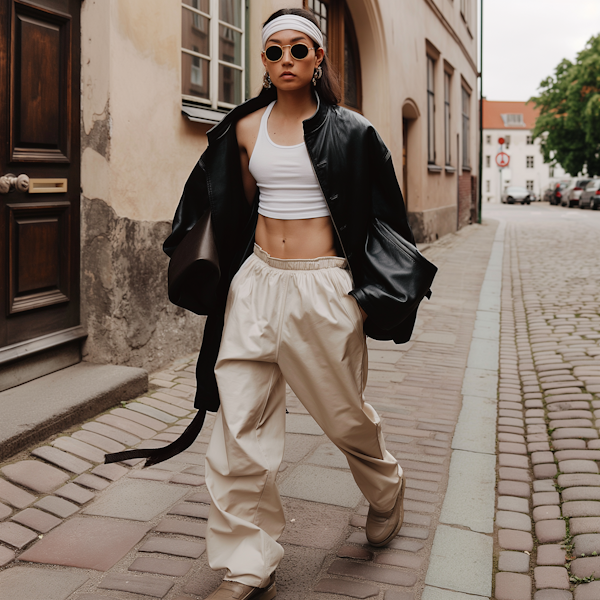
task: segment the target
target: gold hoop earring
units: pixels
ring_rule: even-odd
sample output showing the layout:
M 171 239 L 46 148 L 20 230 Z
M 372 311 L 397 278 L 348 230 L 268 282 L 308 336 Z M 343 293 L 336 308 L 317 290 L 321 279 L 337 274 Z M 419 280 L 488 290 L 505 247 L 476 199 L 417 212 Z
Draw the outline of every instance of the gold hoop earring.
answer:
M 315 86 L 317 85 L 317 81 L 322 78 L 323 72 L 322 67 L 320 66 L 315 69 L 312 81 L 314 87 Z
M 263 87 L 266 89 L 270 89 L 272 86 L 272 82 L 269 74 L 266 70 L 263 77 Z

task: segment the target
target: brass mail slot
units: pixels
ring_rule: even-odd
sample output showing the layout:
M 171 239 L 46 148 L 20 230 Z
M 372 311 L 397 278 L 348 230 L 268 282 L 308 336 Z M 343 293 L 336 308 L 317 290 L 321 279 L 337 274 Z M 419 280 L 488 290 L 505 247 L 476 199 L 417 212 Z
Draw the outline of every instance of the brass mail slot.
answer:
M 30 178 L 28 191 L 30 194 L 43 193 L 67 193 L 67 178 Z

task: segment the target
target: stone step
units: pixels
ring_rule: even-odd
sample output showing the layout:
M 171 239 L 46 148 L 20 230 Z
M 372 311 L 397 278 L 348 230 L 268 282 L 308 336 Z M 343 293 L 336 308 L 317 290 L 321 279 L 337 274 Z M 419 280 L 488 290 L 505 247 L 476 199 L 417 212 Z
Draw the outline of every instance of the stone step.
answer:
M 32 444 L 44 440 L 49 436 L 92 417 L 105 410 L 122 402 L 139 396 L 148 389 L 148 373 L 138 368 L 82 362 L 7 390 L 0 392 L 0 405 L 2 409 L 2 419 L 0 419 L 0 460 L 4 460 Z

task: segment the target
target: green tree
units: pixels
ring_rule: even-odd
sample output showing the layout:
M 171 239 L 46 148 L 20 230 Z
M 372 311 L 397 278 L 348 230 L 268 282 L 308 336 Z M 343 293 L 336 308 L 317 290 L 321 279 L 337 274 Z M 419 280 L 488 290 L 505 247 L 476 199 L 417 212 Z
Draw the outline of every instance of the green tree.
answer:
M 549 77 L 541 82 L 539 95 L 530 99 L 541 109 L 532 135 L 540 138 L 541 149 L 546 163 L 559 164 L 573 176 L 586 170 L 590 176 L 600 175 L 600 34 L 588 40 L 585 47 L 578 55 L 575 63 L 565 59 L 556 67 L 554 76 Z

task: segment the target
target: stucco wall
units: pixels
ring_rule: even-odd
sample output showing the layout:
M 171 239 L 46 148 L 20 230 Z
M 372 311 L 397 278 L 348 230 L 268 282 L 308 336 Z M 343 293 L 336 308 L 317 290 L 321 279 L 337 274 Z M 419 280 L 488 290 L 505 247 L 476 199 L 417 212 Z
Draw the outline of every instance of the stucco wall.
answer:
M 89 335 L 85 351 L 87 359 L 157 368 L 175 356 L 195 351 L 201 343 L 203 319 L 176 309 L 166 299 L 166 258 L 160 250 L 186 179 L 206 145 L 207 125 L 191 122 L 181 114 L 181 0 L 85 0 L 82 4 L 82 260 L 83 316 Z M 475 168 L 477 151 L 477 77 L 471 63 L 476 55 L 476 28 L 469 32 L 460 14 L 460 2 L 447 0 L 347 0 L 357 32 L 362 74 L 364 115 L 374 124 L 392 151 L 398 177 L 407 188 L 410 219 L 420 240 L 434 239 L 457 228 L 457 177 L 461 174 L 460 159 L 456 152 L 456 137 L 460 132 L 461 76 L 471 88 L 471 162 Z M 443 60 L 454 68 L 452 95 L 452 163 L 457 172 L 430 173 L 427 167 L 426 39 L 440 52 L 436 70 L 436 143 L 440 166 L 444 167 Z M 261 25 L 273 11 L 285 7 L 302 7 L 302 0 L 252 0 L 248 27 L 250 96 L 259 92 L 262 84 Z M 411 118 L 408 136 L 408 182 L 402 181 L 403 115 Z
M 460 138 L 462 147 L 461 88 L 464 81 L 471 88 L 469 145 L 472 171 L 464 171 L 475 175 L 477 171 L 478 125 L 477 74 L 473 64 L 477 57 L 476 38 L 476 14 L 469 15 L 470 29 L 460 13 L 460 3 L 447 0 L 381 0 L 379 4 L 385 39 L 386 60 L 362 66 L 377 73 L 376 79 L 385 78 L 389 83 L 390 113 L 388 130 L 381 132 L 391 148 L 398 176 L 407 195 L 407 206 L 420 241 L 429 241 L 456 229 L 457 222 L 458 186 L 457 179 L 462 173 L 462 157 L 457 147 Z M 428 169 L 427 121 L 427 41 L 436 58 L 434 74 L 435 100 L 435 134 L 436 164 L 442 170 L 434 173 Z M 450 143 L 451 151 L 451 168 L 446 170 L 445 159 L 444 97 L 444 69 L 452 70 Z M 402 181 L 403 117 L 410 117 L 407 144 L 408 182 Z M 354 19 L 358 30 L 369 27 L 367 22 Z M 375 118 L 366 110 L 365 115 L 375 122 Z M 387 119 L 379 117 L 380 121 L 385 123 Z M 454 37 L 460 38 L 461 46 Z
M 181 0 L 86 0 L 82 5 L 82 316 L 88 335 L 83 357 L 88 361 L 138 366 L 154 370 L 178 357 L 200 348 L 204 320 L 169 303 L 167 296 L 167 258 L 162 251 L 162 243 L 170 231 L 170 223 L 185 181 L 206 144 L 206 125 L 191 123 L 180 115 Z

